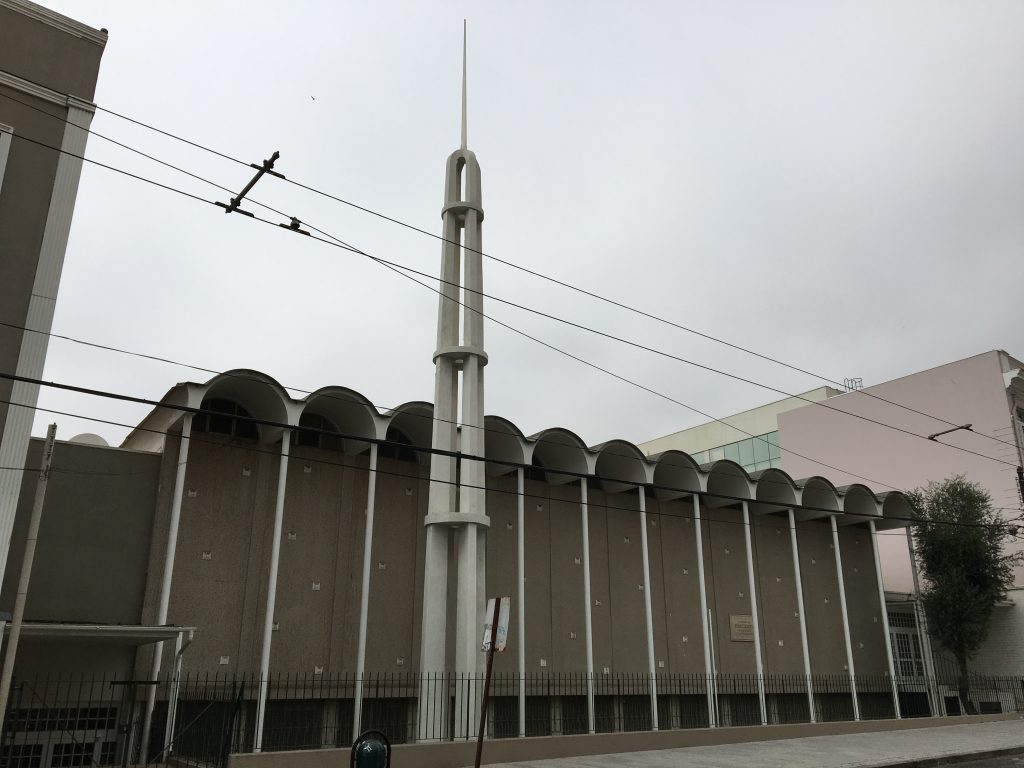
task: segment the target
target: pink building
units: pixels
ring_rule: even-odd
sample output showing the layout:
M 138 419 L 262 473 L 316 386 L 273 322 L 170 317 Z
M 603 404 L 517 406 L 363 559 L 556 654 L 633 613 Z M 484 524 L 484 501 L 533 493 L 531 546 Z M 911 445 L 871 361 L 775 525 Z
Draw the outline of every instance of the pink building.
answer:
M 1011 518 L 1020 514 L 1022 505 L 1016 470 L 1024 460 L 1024 364 L 998 349 L 780 413 L 777 421 L 782 468 L 796 478 L 822 474 L 839 484 L 862 482 L 876 489 L 889 487 L 907 490 L 960 473 L 988 489 L 994 505 Z M 910 592 L 912 587 L 907 544 L 902 530 L 883 538 L 883 576 L 887 590 Z M 970 423 L 972 430 L 960 429 L 927 441 L 927 436 Z M 1024 587 L 1024 569 L 1017 569 L 1015 584 Z

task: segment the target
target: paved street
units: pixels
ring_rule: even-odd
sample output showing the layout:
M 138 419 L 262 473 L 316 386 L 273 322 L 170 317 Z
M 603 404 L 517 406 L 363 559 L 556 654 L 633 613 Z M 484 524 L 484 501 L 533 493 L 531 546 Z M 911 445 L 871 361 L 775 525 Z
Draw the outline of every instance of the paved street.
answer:
M 778 768 L 865 768 L 871 766 L 892 766 L 975 753 L 982 754 L 996 750 L 1019 749 L 1024 755 L 1024 720 L 836 736 L 828 736 L 738 744 L 496 764 L 492 768 L 650 768 Z M 987 762 L 975 762 L 980 768 L 1023 768 L 1023 759 L 990 758 Z

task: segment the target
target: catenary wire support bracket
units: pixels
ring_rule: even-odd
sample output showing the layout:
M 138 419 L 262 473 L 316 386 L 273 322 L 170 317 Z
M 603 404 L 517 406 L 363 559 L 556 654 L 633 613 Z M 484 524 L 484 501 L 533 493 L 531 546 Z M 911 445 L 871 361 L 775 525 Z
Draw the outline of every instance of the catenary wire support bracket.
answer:
M 280 223 L 278 226 L 307 236 L 311 236 L 309 231 L 300 228 L 302 223 L 298 218 L 293 216 L 288 224 Z
M 228 204 L 217 201 L 216 205 L 225 209 L 225 213 L 236 212 L 251 217 L 255 215 L 239 207 L 244 198 L 265 173 L 283 179 L 287 179 L 284 175 L 273 170 L 274 164 L 280 157 L 280 153 L 276 150 L 268 160 L 264 160 L 262 165 L 249 164 L 258 171 L 237 196 L 230 199 Z M 294 224 L 297 220 L 293 218 L 293 225 L 288 228 L 299 229 Z

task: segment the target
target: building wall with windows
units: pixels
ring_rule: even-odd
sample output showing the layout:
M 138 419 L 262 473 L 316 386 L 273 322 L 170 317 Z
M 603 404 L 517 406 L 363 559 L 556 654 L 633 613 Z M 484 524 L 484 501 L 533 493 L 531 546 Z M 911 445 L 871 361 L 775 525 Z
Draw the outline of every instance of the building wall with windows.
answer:
M 722 419 L 682 430 L 638 444 L 639 448 L 647 455 L 654 455 L 669 450 L 678 450 L 688 453 L 701 463 L 725 458 L 738 463 L 748 471 L 781 467 L 777 436 L 779 414 L 805 405 L 808 401 L 819 402 L 842 393 L 842 391 L 828 386 L 823 386 L 798 395 L 741 412 Z

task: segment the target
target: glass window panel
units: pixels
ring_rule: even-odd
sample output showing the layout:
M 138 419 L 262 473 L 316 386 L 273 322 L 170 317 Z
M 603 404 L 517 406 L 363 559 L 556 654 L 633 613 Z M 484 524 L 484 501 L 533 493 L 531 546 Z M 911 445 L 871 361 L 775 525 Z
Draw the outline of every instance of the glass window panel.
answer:
M 760 437 L 752 438 L 754 457 L 754 461 L 758 463 L 763 462 L 767 462 L 769 458 L 769 445 L 765 437 Z
M 779 445 L 778 434 L 778 430 L 772 432 L 765 435 L 766 438 L 769 443 L 775 445 Z
M 718 447 L 709 450 L 709 461 L 717 461 L 725 458 L 724 451 L 724 447 Z
M 724 458 L 733 461 L 739 462 L 740 458 L 740 450 L 739 443 L 734 443 L 723 446 L 724 454 Z
M 779 459 L 781 456 L 781 449 L 778 445 L 773 443 L 769 443 L 767 447 L 768 449 L 768 454 L 770 459 Z
M 739 449 L 739 463 L 744 467 L 752 466 L 755 462 L 753 439 L 747 439 L 738 443 Z

